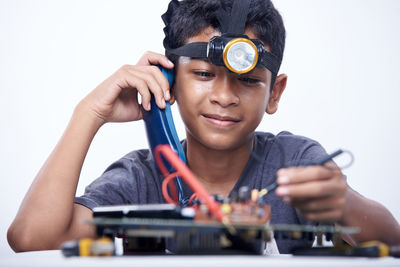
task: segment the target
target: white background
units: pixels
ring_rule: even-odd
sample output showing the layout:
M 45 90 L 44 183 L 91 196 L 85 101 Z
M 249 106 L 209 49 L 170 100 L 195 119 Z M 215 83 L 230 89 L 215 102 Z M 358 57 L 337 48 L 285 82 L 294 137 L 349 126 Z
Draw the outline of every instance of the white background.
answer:
M 287 31 L 287 45 L 281 71 L 289 75 L 288 86 L 284 94 L 277 114 L 265 117 L 258 129 L 275 133 L 286 130 L 319 140 L 329 152 L 339 148 L 346 148 L 354 153 L 356 160 L 353 166 L 345 171 L 350 185 L 365 196 L 383 203 L 400 221 L 399 191 L 400 185 L 398 171 L 400 146 L 399 135 L 400 93 L 399 53 L 400 41 L 400 1 L 390 0 L 373 1 L 339 0 L 276 0 L 275 5 L 283 16 Z M 143 52 L 147 50 L 162 52 L 163 26 L 160 16 L 166 9 L 168 0 L 134 1 L 80 1 L 76 0 L 56 1 L 0 0 L 0 173 L 1 202 L 0 231 L 0 256 L 6 256 L 12 253 L 6 241 L 6 231 L 16 213 L 24 195 L 39 169 L 61 136 L 75 106 L 81 99 L 102 81 L 124 64 L 135 64 Z M 131 150 L 146 147 L 147 143 L 142 122 L 105 125 L 99 132 L 92 145 L 84 165 L 78 189 L 78 194 L 112 162 Z M 174 115 L 180 137 L 184 138 L 184 130 L 175 106 Z

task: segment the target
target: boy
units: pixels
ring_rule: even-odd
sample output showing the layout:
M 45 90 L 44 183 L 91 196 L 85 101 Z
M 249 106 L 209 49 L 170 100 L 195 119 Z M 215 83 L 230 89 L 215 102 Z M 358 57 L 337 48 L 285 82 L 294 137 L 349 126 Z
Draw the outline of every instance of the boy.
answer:
M 273 182 L 276 172 L 279 185 L 274 195 L 270 194 L 264 199 L 272 208 L 271 223 L 283 223 L 332 222 L 345 226 L 358 226 L 362 231 L 357 235 L 344 237 L 346 241 L 352 244 L 368 240 L 380 240 L 389 244 L 400 243 L 400 228 L 398 224 L 384 207 L 357 194 L 347 186 L 340 170 L 321 166 L 295 167 L 278 170 L 283 166 L 295 165 L 303 161 L 318 160 L 326 154 L 319 144 L 311 140 L 284 132 L 276 136 L 266 133 L 254 133 L 265 112 L 272 114 L 276 112 L 280 98 L 286 86 L 287 76 L 283 74 L 277 75 L 284 48 L 285 32 L 281 17 L 270 2 L 265 0 L 243 1 L 172 1 L 163 18 L 166 24 L 164 45 L 171 62 L 164 56 L 147 52 L 135 66 L 125 65 L 96 88 L 78 104 L 62 138 L 40 171 L 28 192 L 8 233 L 9 243 L 15 251 L 47 249 L 58 249 L 62 241 L 94 236 L 94 229 L 81 222 L 92 217 L 92 208 L 101 205 L 163 203 L 160 187 L 162 178 L 156 172 L 151 154 L 148 150 L 134 151 L 110 166 L 105 173 L 87 188 L 84 196 L 74 198 L 81 168 L 89 146 L 98 129 L 107 122 L 140 120 L 142 116 L 141 107 L 149 111 L 152 92 L 159 108 L 165 108 L 165 101 L 177 102 L 186 128 L 187 139 L 184 143 L 188 165 L 209 193 L 228 196 L 242 185 L 260 189 Z M 245 33 L 250 39 L 260 40 L 266 50 L 257 50 L 266 57 L 266 61 L 260 60 L 254 69 L 239 75 L 225 65 L 218 64 L 205 57 L 200 45 L 196 48 L 176 50 L 194 43 L 209 43 L 212 38 L 228 32 L 239 36 Z M 176 80 L 170 91 L 168 83 L 157 67 L 150 65 L 160 65 L 169 69 L 175 67 Z M 288 253 L 293 246 L 302 244 L 278 240 L 279 253 Z M 251 5 L 243 9 L 233 7 L 247 4 Z M 138 102 L 138 92 L 142 99 L 141 106 Z M 190 195 L 188 188 L 184 188 L 185 195 Z M 242 15 L 248 11 L 241 25 Z

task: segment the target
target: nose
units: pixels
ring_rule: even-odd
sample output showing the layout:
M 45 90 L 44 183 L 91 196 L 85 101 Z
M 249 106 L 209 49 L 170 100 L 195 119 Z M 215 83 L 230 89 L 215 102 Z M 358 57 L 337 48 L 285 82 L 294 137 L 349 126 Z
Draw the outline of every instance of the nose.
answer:
M 235 79 L 229 75 L 219 75 L 215 80 L 212 87 L 210 95 L 210 101 L 211 103 L 220 105 L 222 107 L 226 107 L 233 106 L 238 104 L 240 99 L 237 93 L 235 92 L 237 91 L 235 87 Z

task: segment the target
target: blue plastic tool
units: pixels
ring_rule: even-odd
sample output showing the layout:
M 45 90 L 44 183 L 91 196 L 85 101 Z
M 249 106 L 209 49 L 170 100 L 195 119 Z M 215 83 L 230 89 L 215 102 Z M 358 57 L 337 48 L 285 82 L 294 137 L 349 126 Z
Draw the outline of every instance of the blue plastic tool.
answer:
M 177 153 L 182 160 L 186 163 L 186 159 L 185 154 L 177 134 L 172 115 L 171 111 L 171 107 L 169 102 L 166 103 L 165 109 L 161 109 L 156 105 L 153 94 L 151 100 L 151 110 L 147 111 L 143 110 L 143 118 L 145 123 L 148 141 L 153 154 L 156 147 L 161 144 L 166 144 L 170 145 L 173 150 Z M 166 69 L 159 67 L 160 69 L 167 79 L 171 87 L 174 82 L 174 69 Z M 183 195 L 181 181 L 179 177 L 176 180 L 178 189 L 178 193 L 179 199 L 182 204 Z M 165 164 L 170 173 L 174 171 L 174 169 L 166 161 Z

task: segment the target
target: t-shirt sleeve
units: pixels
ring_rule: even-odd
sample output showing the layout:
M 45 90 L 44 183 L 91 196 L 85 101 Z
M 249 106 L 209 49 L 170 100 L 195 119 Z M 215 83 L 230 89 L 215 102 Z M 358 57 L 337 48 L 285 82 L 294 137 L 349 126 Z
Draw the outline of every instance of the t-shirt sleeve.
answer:
M 159 189 L 160 185 L 157 181 L 158 176 L 152 164 L 148 159 L 148 155 L 141 157 L 132 153 L 120 159 L 108 167 L 102 175 L 86 187 L 83 195 L 75 198 L 75 203 L 83 205 L 92 210 L 96 206 L 114 205 L 135 204 L 154 203 L 161 202 L 160 198 L 161 194 Z
M 309 140 L 305 145 L 300 151 L 301 151 L 297 159 L 297 165 L 308 165 L 312 162 L 315 162 L 322 158 L 326 156 L 327 154 L 326 150 L 317 142 L 313 140 Z
M 126 204 L 137 201 L 137 193 L 136 195 L 138 184 L 138 173 L 134 173 L 127 159 L 122 158 L 108 167 L 106 171 L 98 178 L 85 188 L 85 193 L 81 196 L 75 198 L 75 203 L 83 205 L 91 209 L 98 206 L 111 205 L 117 205 Z
M 297 160 L 298 162 L 297 166 L 298 165 L 307 165 L 311 162 L 315 162 L 318 161 L 324 157 L 328 154 L 324 148 L 317 142 L 313 140 L 310 139 L 309 145 L 308 143 L 305 147 L 305 148 L 302 153 Z M 347 176 L 343 173 L 343 179 L 347 181 Z M 341 167 L 336 164 L 335 159 L 333 159 L 332 162 L 335 163 L 337 167 Z
M 284 144 L 284 152 L 286 155 L 286 165 L 287 167 L 291 166 L 310 165 L 310 163 L 314 162 L 323 157 L 327 155 L 325 149 L 321 146 L 319 142 L 303 136 L 295 135 L 289 133 L 283 132 L 278 135 L 278 140 Z

